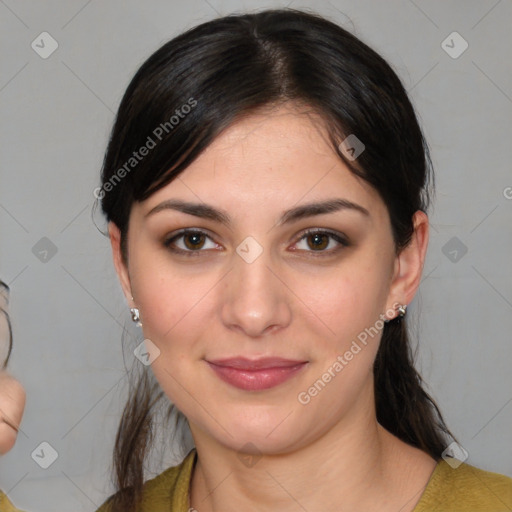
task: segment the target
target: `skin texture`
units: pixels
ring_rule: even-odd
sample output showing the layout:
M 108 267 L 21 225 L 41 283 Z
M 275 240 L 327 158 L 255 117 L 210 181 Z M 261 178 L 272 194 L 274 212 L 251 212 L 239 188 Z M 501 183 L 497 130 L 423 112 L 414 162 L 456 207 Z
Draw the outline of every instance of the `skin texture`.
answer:
M 411 303 L 419 284 L 428 242 L 428 217 L 420 210 L 414 215 L 415 233 L 409 246 L 396 258 L 387 208 L 375 190 L 352 174 L 330 147 L 320 119 L 290 104 L 241 119 L 222 133 L 180 177 L 132 208 L 128 232 L 128 263 L 121 258 L 119 229 L 113 224 L 109 226 L 115 265 L 129 306 L 139 308 L 143 333 L 161 352 L 151 366 L 164 392 L 188 419 L 199 457 L 191 483 L 191 505 L 201 512 L 213 510 L 337 510 L 412 510 L 436 464 L 427 454 L 403 443 L 383 429 L 376 421 L 372 368 L 381 335 L 380 330 L 306 406 L 298 401 L 298 394 L 309 389 L 366 328 L 378 325 L 379 318 L 397 316 L 393 305 Z M 252 358 L 271 356 L 307 361 L 306 367 L 288 381 L 265 391 L 242 391 L 220 380 L 204 360 L 236 356 Z M 367 208 L 369 217 L 348 209 L 278 224 L 283 211 L 308 203 L 344 198 Z M 169 199 L 205 203 L 223 211 L 230 217 L 230 226 L 169 209 L 147 215 L 154 207 Z M 173 253 L 164 243 L 182 228 L 200 228 L 210 235 L 192 256 Z M 264 250 L 252 263 L 247 263 L 235 250 L 250 235 Z M 346 247 L 329 238 L 321 237 L 322 251 L 303 232 L 308 229 L 330 230 L 349 240 Z M 184 237 L 174 241 L 174 246 L 186 250 Z
M 17 436 L 17 429 L 21 421 L 26 399 L 24 390 L 21 384 L 6 371 L 0 369 L 0 456 L 6 453 L 14 446 Z M 8 353 L 10 332 L 7 320 L 8 310 L 8 288 L 3 287 L 3 281 L 0 290 L 0 360 L 4 361 Z
M 4 371 L 0 371 L 0 456 L 6 453 L 14 446 L 17 436 L 17 431 L 14 427 L 18 428 L 22 418 L 26 398 L 24 389 L 20 383 L 14 378 Z

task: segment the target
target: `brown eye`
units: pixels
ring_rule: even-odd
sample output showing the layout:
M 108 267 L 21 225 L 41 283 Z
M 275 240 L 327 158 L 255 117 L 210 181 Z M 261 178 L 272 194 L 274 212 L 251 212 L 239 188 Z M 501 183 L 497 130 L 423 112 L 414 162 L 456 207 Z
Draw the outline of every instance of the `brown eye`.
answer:
M 191 250 L 195 250 L 200 249 L 204 246 L 206 238 L 204 234 L 197 232 L 192 232 L 183 236 L 184 243 L 187 248 Z
M 314 233 L 307 236 L 307 243 L 309 248 L 315 250 L 322 250 L 326 248 L 329 244 L 329 235 L 322 233 Z
M 331 255 L 351 245 L 343 234 L 334 232 L 316 229 L 318 230 L 305 232 L 295 246 L 293 250 L 299 250 L 309 254 L 318 253 L 316 255 Z
M 196 229 L 185 229 L 171 236 L 164 241 L 164 246 L 173 252 L 181 255 L 196 256 L 209 252 L 210 249 L 219 249 L 219 247 L 207 233 Z

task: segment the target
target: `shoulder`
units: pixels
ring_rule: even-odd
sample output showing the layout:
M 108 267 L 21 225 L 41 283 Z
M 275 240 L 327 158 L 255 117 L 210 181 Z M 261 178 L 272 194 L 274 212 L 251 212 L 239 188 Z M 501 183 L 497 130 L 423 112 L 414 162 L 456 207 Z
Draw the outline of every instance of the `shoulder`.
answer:
M 168 468 L 157 476 L 149 480 L 144 483 L 142 502 L 140 512 L 156 512 L 172 510 L 179 512 L 188 510 L 188 496 L 190 481 L 197 454 L 196 450 L 192 449 L 183 460 L 181 464 Z M 115 495 L 109 498 L 96 512 L 111 512 L 111 504 Z
M 473 512 L 503 512 L 512 510 L 512 478 L 499 474 L 480 469 L 462 462 L 457 468 L 453 467 L 444 460 L 440 460 L 436 467 L 419 502 L 413 512 L 422 512 L 431 511 L 442 512 L 447 511 L 454 512 L 471 510 Z
M 181 464 L 169 468 L 159 475 L 148 481 L 144 484 L 143 504 L 149 507 L 147 510 L 153 512 L 159 510 L 156 506 L 162 504 L 162 511 L 164 506 L 166 511 L 169 509 L 169 499 L 172 504 L 171 510 L 181 511 L 184 505 L 188 510 L 188 497 L 190 482 L 197 454 L 196 450 L 192 449 L 187 455 Z M 145 512 L 147 508 L 143 507 L 143 511 Z

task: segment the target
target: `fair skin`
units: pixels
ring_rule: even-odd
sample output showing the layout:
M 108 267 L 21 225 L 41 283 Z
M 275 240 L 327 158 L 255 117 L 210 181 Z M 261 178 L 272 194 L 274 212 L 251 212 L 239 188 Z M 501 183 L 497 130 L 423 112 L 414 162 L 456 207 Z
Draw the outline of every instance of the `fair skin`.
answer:
M 0 369 L 0 455 L 3 455 L 12 449 L 16 440 L 26 400 L 24 388 L 20 383 L 4 369 Z M 8 298 L 9 292 L 7 287 L 1 281 L 0 286 L 0 360 L 6 360 L 8 353 L 11 334 L 8 319 Z
M 364 347 L 307 405 L 298 401 L 298 395 L 312 386 L 360 334 L 383 316 L 396 317 L 396 304 L 410 304 L 419 285 L 428 241 L 428 217 L 420 210 L 414 215 L 414 235 L 409 246 L 396 257 L 387 208 L 376 191 L 349 171 L 330 146 L 323 126 L 314 115 L 304 115 L 292 106 L 282 106 L 278 110 L 251 115 L 230 126 L 177 178 L 144 201 L 133 205 L 128 227 L 128 263 L 121 257 L 119 229 L 111 223 L 109 227 L 115 265 L 129 306 L 139 308 L 144 336 L 161 350 L 151 367 L 167 396 L 188 419 L 199 457 L 191 480 L 191 505 L 200 512 L 254 510 L 317 510 L 342 512 L 355 510 L 412 511 L 436 464 L 430 456 L 400 441 L 379 425 L 376 419 L 372 368 L 381 334 L 372 337 Z M 221 380 L 205 361 L 236 356 L 251 358 L 275 356 L 308 362 L 302 370 L 286 381 L 268 390 L 242 390 Z M 368 214 L 349 208 L 279 222 L 283 212 L 303 205 L 335 199 L 346 199 L 364 208 Z M 168 200 L 207 204 L 229 217 L 229 224 L 169 208 L 152 209 Z M 250 235 L 264 250 L 251 264 L 238 254 L 236 248 Z M 206 238 L 180 237 L 167 248 L 165 242 L 183 228 L 206 231 Z M 346 247 L 330 236 L 303 236 L 308 229 L 338 234 L 350 243 Z M 248 464 L 241 455 L 261 454 L 256 464 Z M 172 246 L 188 253 L 173 253 Z
M 0 370 L 0 455 L 3 455 L 12 449 L 16 440 L 19 426 L 23 413 L 26 398 L 23 386 L 13 377 L 4 370 Z

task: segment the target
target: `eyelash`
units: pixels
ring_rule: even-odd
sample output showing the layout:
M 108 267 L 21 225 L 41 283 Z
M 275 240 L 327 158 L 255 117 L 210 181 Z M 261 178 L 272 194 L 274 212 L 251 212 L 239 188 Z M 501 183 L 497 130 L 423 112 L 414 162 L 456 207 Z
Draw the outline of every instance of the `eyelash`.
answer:
M 323 229 L 311 229 L 305 231 L 295 243 L 296 244 L 307 238 L 308 236 L 318 234 L 327 236 L 336 241 L 339 245 L 337 248 L 328 250 L 312 251 L 314 250 L 304 251 L 310 253 L 314 257 L 322 257 L 329 256 L 336 253 L 343 248 L 349 247 L 350 244 L 346 238 L 335 232 Z M 195 250 L 186 250 L 177 248 L 171 246 L 175 241 L 187 235 L 194 234 L 203 235 L 213 242 L 212 237 L 205 231 L 198 229 L 183 229 L 177 233 L 173 234 L 164 241 L 164 246 L 172 252 L 177 254 L 181 254 L 190 257 L 196 257 L 201 255 L 199 254 L 206 251 L 201 249 Z

